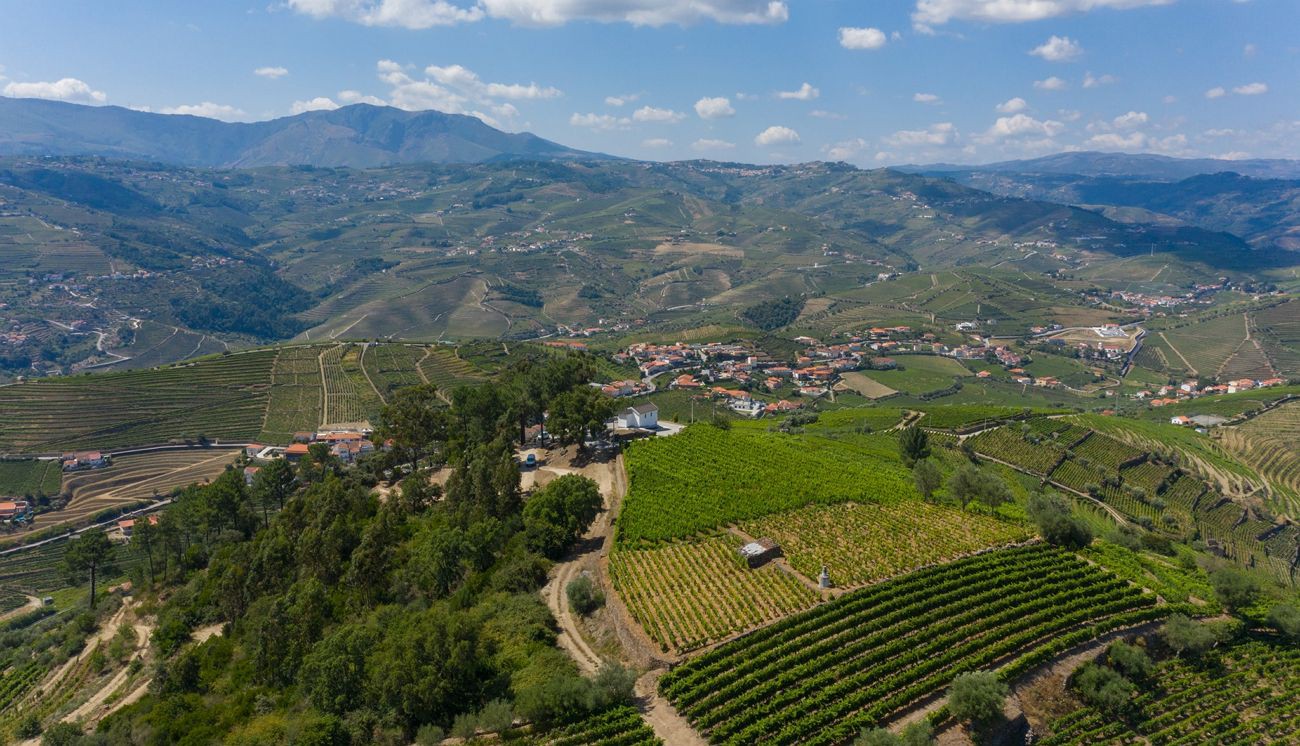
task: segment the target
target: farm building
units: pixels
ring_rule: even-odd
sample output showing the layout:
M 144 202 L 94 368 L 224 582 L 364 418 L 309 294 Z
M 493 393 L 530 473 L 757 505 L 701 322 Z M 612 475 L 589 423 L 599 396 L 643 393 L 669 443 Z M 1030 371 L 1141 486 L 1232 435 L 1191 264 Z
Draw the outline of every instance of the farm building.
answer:
M 782 550 L 776 542 L 768 538 L 762 538 L 753 542 L 747 543 L 738 550 L 741 556 L 750 568 L 756 568 L 775 558 L 782 556 Z
M 111 464 L 111 457 L 98 451 L 71 453 L 64 454 L 61 458 L 62 470 L 69 471 L 103 468 Z
M 616 418 L 616 427 L 620 429 L 656 429 L 658 425 L 658 406 L 653 404 L 640 404 L 628 408 L 619 413 Z
M 21 523 L 30 519 L 32 514 L 32 507 L 29 502 L 21 500 L 7 501 L 0 502 L 0 523 Z
M 137 520 L 133 518 L 119 520 L 117 526 L 125 539 L 130 540 Z M 150 514 L 147 519 L 149 524 L 154 526 L 158 525 L 159 519 L 158 514 Z
M 309 447 L 306 443 L 296 442 L 285 449 L 285 458 L 291 461 L 296 461 L 308 455 L 309 453 Z

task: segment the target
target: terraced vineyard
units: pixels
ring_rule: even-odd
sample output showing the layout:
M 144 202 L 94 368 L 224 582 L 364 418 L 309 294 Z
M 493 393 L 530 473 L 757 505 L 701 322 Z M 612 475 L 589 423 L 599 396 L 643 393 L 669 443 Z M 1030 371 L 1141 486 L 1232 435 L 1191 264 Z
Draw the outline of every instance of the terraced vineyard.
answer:
M 1293 300 L 1256 312 L 1252 315 L 1255 330 L 1261 342 L 1277 369 L 1284 375 L 1294 375 L 1300 372 L 1300 305 Z
M 836 586 L 853 586 L 875 581 L 933 563 L 950 560 L 964 554 L 1029 538 L 1029 531 L 1024 527 L 989 517 L 917 501 L 903 503 L 818 505 L 742 523 L 741 528 L 751 536 L 771 537 L 779 544 L 792 566 L 808 578 L 817 578 L 822 566 L 826 566 Z
M 620 706 L 588 718 L 569 726 L 528 737 L 519 743 L 529 746 L 654 746 L 662 744 L 637 710 L 629 706 Z
M 968 440 L 978 453 L 1014 465 L 1038 475 L 1048 475 L 1065 455 L 1064 450 L 1056 446 L 1046 443 L 1034 445 L 1029 443 L 1018 433 L 1004 427 L 985 431 Z
M 681 652 L 691 650 L 807 608 L 820 600 L 817 592 L 800 583 L 795 577 L 771 563 L 754 571 L 746 567 L 737 551 L 743 542 L 737 537 L 719 536 L 665 544 L 655 548 L 614 551 L 610 560 L 610 573 L 616 589 L 641 627 L 665 651 Z
M 0 460 L 0 496 L 27 496 L 41 494 L 52 496 L 61 493 L 62 473 L 60 463 L 54 459 L 41 461 L 28 459 L 29 460 Z
M 273 444 L 288 444 L 294 432 L 315 431 L 322 423 L 322 388 L 319 358 L 322 348 L 310 347 L 292 347 L 280 350 L 272 370 L 269 403 L 262 430 L 258 437 L 260 441 Z
M 1140 459 L 1144 456 L 1144 452 L 1116 440 L 1094 432 L 1071 448 L 1077 458 L 1082 458 L 1110 470 L 1118 470 L 1121 466 Z
M 399 389 L 424 383 L 416 365 L 428 354 L 428 347 L 388 344 L 368 346 L 363 361 L 366 373 L 385 402 Z
M 322 419 L 323 424 L 344 423 L 356 423 L 368 420 L 377 414 L 382 404 L 378 393 L 367 378 L 361 364 L 362 346 L 348 344 L 326 348 L 320 354 L 319 360 L 323 378 L 324 400 Z
M 1024 654 L 1002 668 L 1005 676 L 1018 674 L 1050 653 L 1092 638 L 1105 631 L 1164 616 L 1168 608 L 1155 605 L 1155 597 L 1069 553 L 1040 544 L 996 551 L 919 571 L 854 592 L 705 652 L 668 672 L 661 681 L 661 691 L 712 743 L 837 744 L 850 741 L 861 728 L 875 726 L 890 714 L 947 685 L 957 673 L 986 668 L 1017 654 Z
M 619 523 L 618 542 L 628 545 L 688 536 L 733 522 L 816 503 L 858 502 L 885 502 L 917 496 L 910 474 L 898 459 L 895 439 L 889 435 L 856 436 L 846 441 L 771 433 L 749 423 L 736 423 L 729 431 L 706 425 L 691 426 L 677 436 L 633 443 L 626 452 L 630 487 Z
M 259 431 L 268 400 L 269 379 L 276 352 L 267 350 L 235 354 L 162 369 L 44 379 L 0 388 L 0 410 L 6 414 L 0 422 L 0 451 L 15 453 L 57 452 L 77 448 L 109 448 L 205 438 L 239 442 L 253 439 Z
M 30 549 L 5 555 L 0 563 L 0 592 L 19 593 L 39 596 L 68 587 L 62 569 L 62 563 L 66 546 L 66 542 L 58 541 Z M 124 576 L 141 560 L 123 544 L 115 544 L 113 563 Z
M 63 510 L 38 516 L 35 526 L 40 527 L 76 522 L 109 508 L 156 500 L 169 495 L 175 490 L 196 483 L 204 483 L 220 475 L 234 460 L 239 451 L 226 449 L 192 449 L 173 451 L 164 451 L 118 456 L 108 468 L 69 473 L 65 478 L 65 489 L 72 497 Z
M 426 355 L 417 362 L 417 370 L 423 379 L 437 386 L 440 391 L 448 392 L 458 386 L 481 382 L 483 378 L 472 364 L 458 357 L 454 350 L 443 347 L 431 347 L 426 349 Z
M 1167 744 L 1293 744 L 1300 731 L 1300 697 L 1296 696 L 1295 683 L 1300 677 L 1300 648 L 1263 641 L 1251 641 L 1215 651 L 1213 664 L 1171 658 L 1158 664 L 1151 684 L 1143 684 L 1143 692 L 1132 702 L 1132 714 L 1120 718 L 1087 706 L 1051 723 L 1051 735 L 1040 742 L 1045 746 L 1144 743 L 1160 746 Z

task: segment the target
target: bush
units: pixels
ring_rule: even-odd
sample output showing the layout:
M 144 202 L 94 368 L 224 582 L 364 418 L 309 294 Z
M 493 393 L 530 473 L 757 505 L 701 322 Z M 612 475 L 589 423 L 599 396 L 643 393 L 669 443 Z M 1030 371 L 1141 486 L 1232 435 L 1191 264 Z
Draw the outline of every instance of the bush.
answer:
M 568 583 L 566 587 L 566 594 L 571 607 L 581 615 L 586 616 L 603 606 L 605 602 L 605 595 L 588 575 L 584 574 Z
M 1176 614 L 1171 616 L 1164 626 L 1162 633 L 1166 643 L 1180 656 L 1185 652 L 1195 655 L 1199 655 L 1212 647 L 1217 640 L 1214 632 L 1210 627 L 1195 621 L 1184 615 Z
M 1116 642 L 1110 646 L 1107 652 L 1107 661 L 1111 666 L 1130 679 L 1141 680 L 1149 677 L 1153 668 L 1152 662 L 1146 652 L 1140 647 L 1123 642 Z
M 508 729 L 513 725 L 514 715 L 511 705 L 506 701 L 498 699 L 487 703 L 477 715 L 477 721 L 480 728 L 488 732 L 499 733 Z
M 1230 567 L 1222 567 L 1209 572 L 1209 580 L 1218 598 L 1230 611 L 1237 611 L 1253 603 L 1259 591 L 1258 585 L 1254 577 L 1243 570 Z
M 1027 513 L 1038 529 L 1041 536 L 1050 543 L 1072 549 L 1078 549 L 1092 543 L 1092 530 L 1083 522 L 1072 515 L 1071 507 L 1066 499 L 1053 493 L 1036 493 L 1030 497 L 1027 507 Z
M 859 736 L 854 742 L 854 746 L 929 746 L 934 743 L 931 725 L 923 720 L 906 726 L 899 734 L 895 734 L 883 727 L 869 730 L 863 730 Z
M 418 746 L 437 746 L 444 740 L 445 736 L 443 729 L 431 724 L 427 724 L 419 728 L 416 734 L 415 743 Z
M 1132 682 L 1113 669 L 1088 662 L 1075 673 L 1073 678 L 1075 687 L 1085 701 L 1094 706 L 1111 713 L 1118 713 L 1127 708 L 1136 689 Z
M 613 706 L 629 703 L 633 697 L 636 678 L 635 672 L 617 663 L 605 663 L 591 682 L 591 693 L 590 710 L 601 711 Z
M 1269 614 L 1269 622 L 1284 635 L 1294 640 L 1300 640 L 1300 608 L 1289 604 L 1278 604 L 1272 608 Z
M 979 722 L 992 720 L 1001 716 L 1003 712 L 1003 704 L 1007 691 L 1006 685 L 997 678 L 996 674 L 990 671 L 980 671 L 961 674 L 955 678 L 949 690 L 948 706 L 953 715 L 962 721 Z

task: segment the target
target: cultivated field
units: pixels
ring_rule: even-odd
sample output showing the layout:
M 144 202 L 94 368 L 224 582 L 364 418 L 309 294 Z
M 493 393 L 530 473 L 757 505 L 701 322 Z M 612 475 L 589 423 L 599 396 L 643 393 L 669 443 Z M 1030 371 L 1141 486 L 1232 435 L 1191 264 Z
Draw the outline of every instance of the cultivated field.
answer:
M 60 493 L 62 480 L 61 464 L 56 460 L 0 460 L 0 496 L 34 496 L 40 493 L 51 497 Z
M 924 355 L 906 355 L 897 357 L 899 368 L 894 370 L 876 370 L 865 372 L 866 376 L 889 388 L 909 394 L 922 394 L 947 388 L 953 385 L 954 380 L 972 375 L 970 371 L 953 359 L 944 357 Z
M 753 537 L 771 537 L 779 544 L 792 566 L 806 577 L 816 580 L 823 565 L 827 567 L 833 584 L 850 587 L 879 580 L 929 564 L 949 560 L 974 551 L 1028 539 L 1030 531 L 1025 527 L 988 517 L 917 501 L 880 504 L 847 503 L 827 506 L 818 505 L 741 523 L 740 528 Z
M 740 538 L 727 535 L 667 543 L 650 549 L 617 550 L 611 555 L 610 568 L 613 583 L 635 620 L 664 651 L 678 652 L 691 650 L 807 608 L 819 601 L 819 594 L 773 563 L 751 571 L 736 552 L 744 542 Z
M 258 437 L 259 441 L 276 444 L 289 443 L 294 432 L 313 431 L 322 424 L 322 394 L 320 357 L 321 349 L 314 347 L 292 347 L 279 350 L 272 372 L 269 402 L 262 430 Z
M 1167 609 L 1155 606 L 1155 597 L 1067 552 L 1040 545 L 993 552 L 922 570 L 854 592 L 710 650 L 675 668 L 662 678 L 660 689 L 709 741 L 717 743 L 773 743 L 837 744 L 852 740 L 862 728 L 875 726 L 892 713 L 947 685 L 957 673 L 987 667 L 1010 656 L 1023 655 L 1002 667 L 1005 674 L 1018 673 L 1049 654 L 1109 630 L 1164 615 Z
M 844 386 L 867 398 L 878 399 L 893 395 L 898 392 L 860 372 L 850 372 L 842 374 L 841 378 Z

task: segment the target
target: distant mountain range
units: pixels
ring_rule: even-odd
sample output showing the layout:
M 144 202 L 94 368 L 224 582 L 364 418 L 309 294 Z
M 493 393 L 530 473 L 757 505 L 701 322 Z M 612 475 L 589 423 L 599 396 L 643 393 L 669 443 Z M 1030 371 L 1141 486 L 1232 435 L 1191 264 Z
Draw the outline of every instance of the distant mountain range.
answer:
M 1300 160 L 1272 159 L 1231 160 L 1202 158 L 1188 159 L 1158 155 L 1092 152 L 1065 152 L 1033 159 L 1006 161 L 980 165 L 935 164 L 901 166 L 897 170 L 930 175 L 942 175 L 955 172 L 977 173 L 1064 174 L 1099 177 L 1113 177 L 1176 181 L 1198 175 L 1231 172 L 1256 178 L 1300 179 Z
M 476 163 L 523 158 L 534 160 L 605 160 L 611 156 L 572 149 L 527 133 L 507 133 L 489 126 L 475 117 L 431 111 L 414 112 L 362 104 L 251 123 L 230 123 L 194 116 L 157 114 L 110 106 L 98 107 L 43 100 L 0 97 L 0 155 L 90 155 L 161 162 L 174 165 L 234 168 L 293 165 L 371 167 L 411 163 Z

